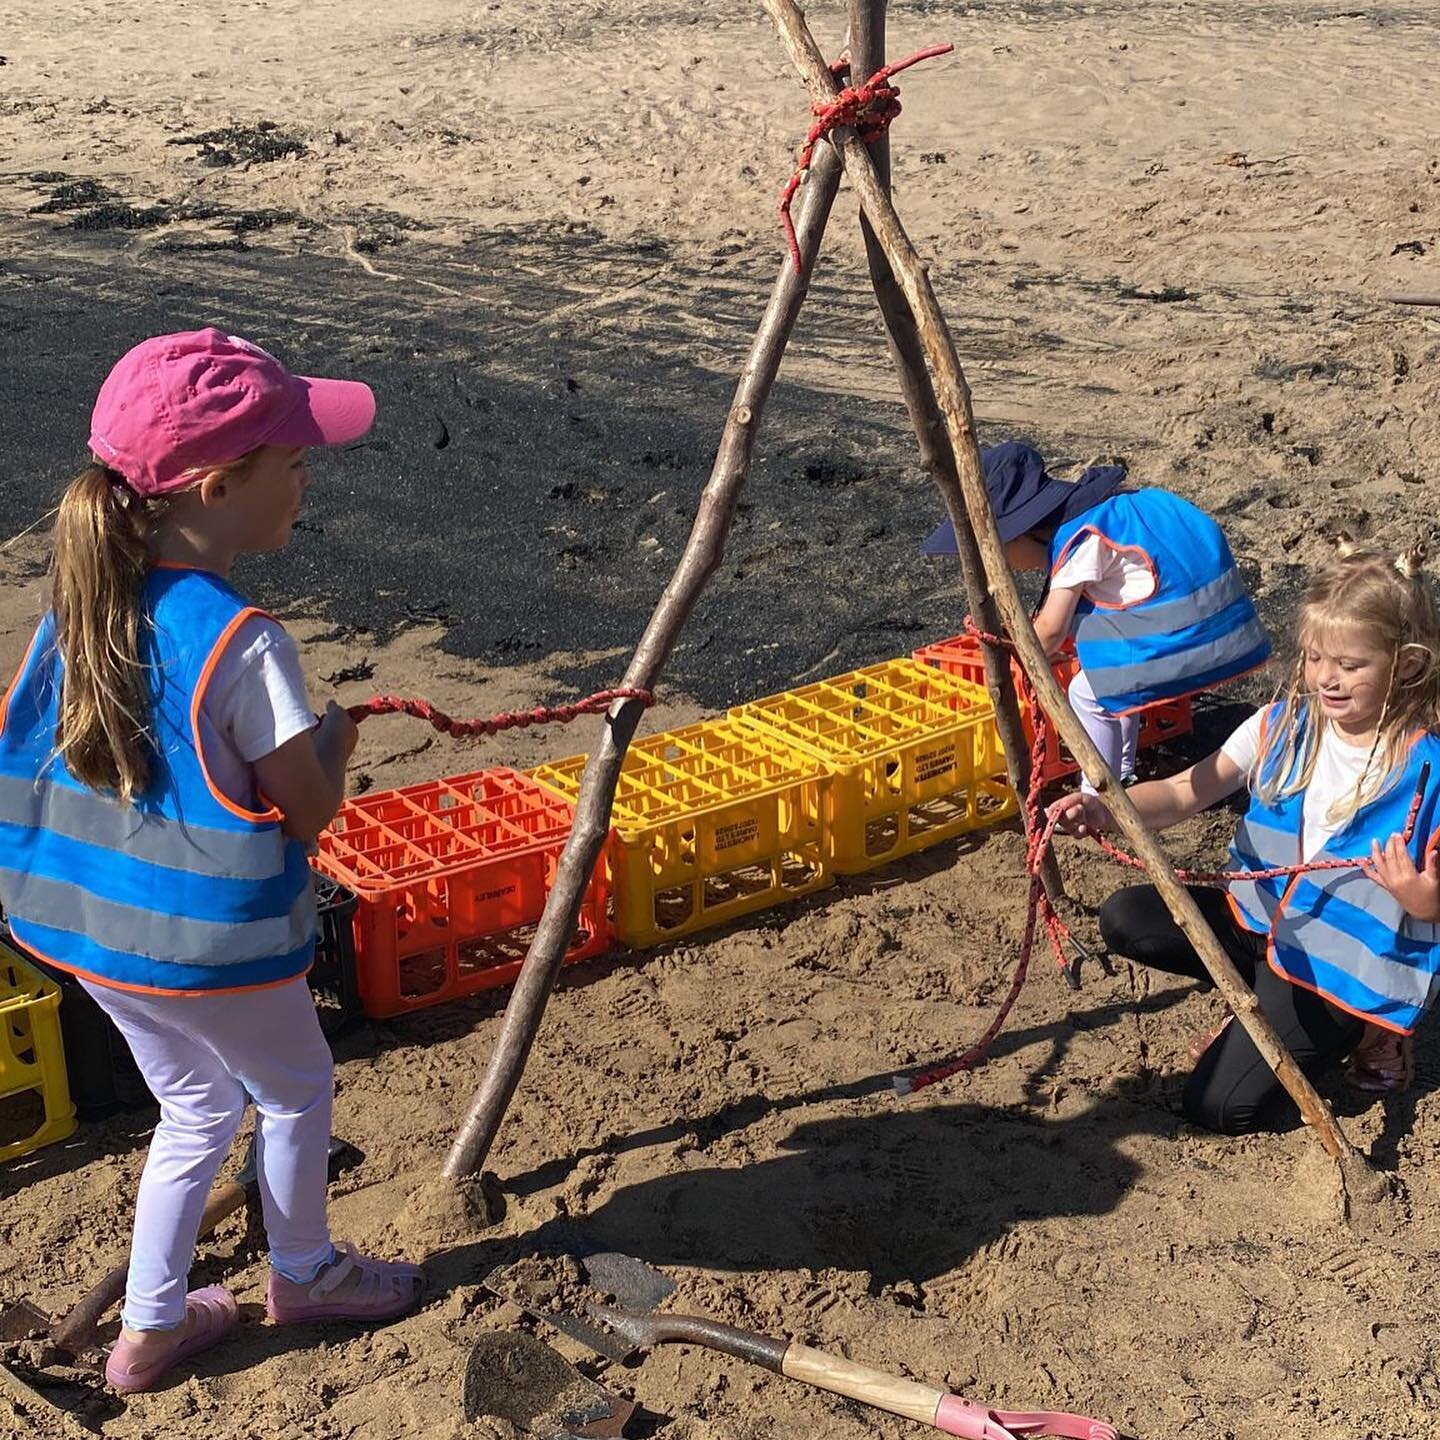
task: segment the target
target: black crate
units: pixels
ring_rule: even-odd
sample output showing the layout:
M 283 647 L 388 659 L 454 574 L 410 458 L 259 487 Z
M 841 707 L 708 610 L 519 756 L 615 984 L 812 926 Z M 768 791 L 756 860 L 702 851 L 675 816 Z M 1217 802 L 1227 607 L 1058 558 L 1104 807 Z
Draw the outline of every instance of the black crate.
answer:
M 61 993 L 59 1013 L 70 1090 L 79 1118 L 89 1120 L 154 1105 L 153 1098 L 139 1073 L 127 1045 L 113 1023 L 72 974 L 40 962 L 22 948 L 22 952 L 59 986 Z M 354 893 L 326 877 L 314 873 L 319 926 L 315 962 L 308 976 L 324 1035 L 331 1039 L 344 1032 L 363 1016 L 356 973 L 352 918 L 358 903 Z M 0 909 L 0 931 L 7 932 Z
M 319 932 L 315 960 L 308 979 L 315 997 L 323 1033 L 331 1039 L 346 1031 L 363 1016 L 357 977 L 353 922 L 358 900 L 352 891 L 318 872 L 313 872 L 319 921 Z
M 59 1014 L 70 1092 L 80 1120 L 100 1119 L 119 1112 L 154 1107 L 154 1101 L 137 1068 L 126 1043 L 110 1019 L 72 974 L 35 962 L 58 985 L 61 992 Z

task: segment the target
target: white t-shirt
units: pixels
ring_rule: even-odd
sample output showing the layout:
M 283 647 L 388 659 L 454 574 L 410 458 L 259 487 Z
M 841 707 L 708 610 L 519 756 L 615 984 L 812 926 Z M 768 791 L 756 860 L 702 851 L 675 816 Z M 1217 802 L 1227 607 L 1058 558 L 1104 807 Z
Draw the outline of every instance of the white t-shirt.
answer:
M 1149 598 L 1155 592 L 1157 581 L 1152 569 L 1128 550 L 1120 549 L 1102 540 L 1100 536 L 1090 532 L 1075 542 L 1050 579 L 1050 589 L 1080 589 L 1085 596 L 1098 605 L 1108 607 L 1128 606 Z
M 202 707 L 204 757 L 214 782 L 226 796 L 248 809 L 259 808 L 253 763 L 318 723 L 309 699 L 297 647 L 283 627 L 269 618 L 254 616 L 242 623 L 215 664 Z
M 1366 770 L 1373 753 L 1370 744 L 1355 746 L 1347 743 L 1328 725 L 1322 735 L 1312 780 L 1304 793 L 1301 856 L 1303 863 L 1311 860 L 1346 822 L 1326 819 L 1334 802 L 1352 797 Z M 1259 756 L 1263 711 L 1258 711 L 1237 728 L 1221 747 L 1221 751 L 1248 776 L 1253 771 Z

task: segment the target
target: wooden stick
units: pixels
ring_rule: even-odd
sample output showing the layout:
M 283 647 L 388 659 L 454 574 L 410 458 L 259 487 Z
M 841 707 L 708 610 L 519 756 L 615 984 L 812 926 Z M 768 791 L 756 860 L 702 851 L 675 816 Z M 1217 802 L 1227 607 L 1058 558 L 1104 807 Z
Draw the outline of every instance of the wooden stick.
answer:
M 1440 293 L 1407 292 L 1409 293 L 1390 293 L 1383 296 L 1384 300 L 1396 304 L 1427 307 L 1440 307 Z
M 1330 1109 L 1298 1067 L 1175 874 L 1164 849 L 1146 826 L 1069 706 L 1057 684 L 1006 563 L 986 493 L 975 434 L 970 393 L 948 329 L 923 265 L 876 175 L 865 146 L 849 127 L 837 127 L 831 137 L 915 317 L 955 460 L 969 522 L 978 539 L 985 571 L 1023 666 L 1045 710 L 1105 802 L 1181 929 L 1189 937 L 1228 1004 L 1327 1152 L 1340 1164 L 1342 1185 L 1354 1180 L 1363 1194 L 1373 1173 L 1339 1128 Z M 828 102 L 836 92 L 834 81 L 794 0 L 760 0 L 815 100 Z
M 796 232 L 804 267 L 799 273 L 786 257 L 746 359 L 717 452 L 687 544 L 625 673 L 624 686 L 652 689 L 706 583 L 720 565 L 738 500 L 746 479 L 759 421 L 808 286 L 813 262 L 838 189 L 840 164 L 832 147 L 819 147 L 801 196 Z M 442 1170 L 452 1180 L 481 1171 L 518 1084 L 574 930 L 582 897 L 607 837 L 614 794 L 627 748 L 644 711 L 638 701 L 619 701 L 606 716 L 604 731 L 583 772 L 572 831 L 559 862 L 556 879 L 509 1002 L 495 1049 Z
M 861 225 L 875 297 L 886 325 L 891 353 L 898 371 L 903 398 L 912 421 L 924 467 L 936 484 L 954 530 L 964 586 L 977 627 L 988 635 L 1001 633 L 1001 617 L 988 585 L 976 540 L 966 520 L 955 459 L 926 368 L 914 316 L 867 217 L 862 211 Z M 1030 786 L 1031 760 L 1007 651 L 987 641 L 982 646 L 987 688 L 992 699 L 1011 784 L 1023 807 Z M 886 0 L 850 0 L 851 83 L 859 84 L 885 65 Z M 867 147 L 881 188 L 890 195 L 889 140 L 883 134 Z M 1048 896 L 1053 902 L 1065 894 L 1055 855 L 1047 853 L 1040 872 Z

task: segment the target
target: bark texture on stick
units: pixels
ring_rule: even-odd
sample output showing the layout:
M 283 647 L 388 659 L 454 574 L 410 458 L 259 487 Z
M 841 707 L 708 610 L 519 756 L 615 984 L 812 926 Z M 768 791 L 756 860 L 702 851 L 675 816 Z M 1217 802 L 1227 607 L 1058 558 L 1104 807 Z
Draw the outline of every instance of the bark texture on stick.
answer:
M 866 148 L 851 129 L 838 127 L 831 137 L 915 317 L 958 471 L 965 507 L 1008 632 L 1043 707 L 1100 794 L 1176 920 L 1199 953 L 1221 993 L 1330 1156 L 1341 1163 L 1342 1177 L 1366 1190 L 1376 1177 L 1341 1131 L 1329 1107 L 1300 1070 L 1173 871 L 1170 860 L 1104 762 L 1060 691 L 1008 568 L 985 491 L 968 388 L 947 327 L 923 265 L 877 177 Z M 835 84 L 794 0 L 760 0 L 814 98 L 828 101 L 836 92 Z
M 989 587 L 976 540 L 965 518 L 964 505 L 953 451 L 927 370 L 914 316 L 867 217 L 862 213 L 861 224 L 871 279 L 899 376 L 901 391 L 917 437 L 922 464 L 936 485 L 956 536 L 960 567 L 973 618 L 980 630 L 991 635 L 1001 633 L 1001 617 Z M 1010 782 L 1023 807 L 1030 784 L 1031 760 L 1007 651 L 986 641 L 982 647 L 987 687 L 994 705 L 997 728 L 1004 749 Z M 886 0 L 850 0 L 851 83 L 861 83 L 885 65 Z M 889 140 L 884 134 L 870 143 L 868 149 L 881 188 L 890 194 Z M 1052 902 L 1065 893 L 1054 854 L 1046 854 L 1040 875 Z
M 712 469 L 686 547 L 640 641 L 622 684 L 652 690 L 699 596 L 721 562 L 737 503 L 748 473 L 756 432 L 785 348 L 808 287 L 811 270 L 838 187 L 841 164 L 829 145 L 818 148 L 801 196 L 795 231 L 804 265 L 799 274 L 786 257 L 742 370 Z M 481 1171 L 517 1087 L 574 930 L 582 897 L 607 838 L 615 789 L 629 743 L 644 711 L 637 700 L 619 701 L 606 716 L 602 735 L 583 772 L 572 831 L 559 862 L 556 879 L 509 1002 L 493 1054 L 444 1165 L 443 1175 L 454 1179 Z

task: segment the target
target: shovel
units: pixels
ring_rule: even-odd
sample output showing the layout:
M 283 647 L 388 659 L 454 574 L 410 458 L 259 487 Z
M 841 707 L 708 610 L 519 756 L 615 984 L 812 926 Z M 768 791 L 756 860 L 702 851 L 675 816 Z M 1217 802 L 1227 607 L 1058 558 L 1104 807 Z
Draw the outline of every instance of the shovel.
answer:
M 532 1335 L 514 1331 L 486 1333 L 477 1340 L 469 1354 L 464 1378 L 463 1403 L 466 1421 L 472 1423 L 483 1416 L 497 1416 L 540 1440 L 585 1440 L 622 1436 L 624 1426 L 636 1409 L 635 1402 L 621 1399 L 578 1372 L 553 1349 Z
M 650 1311 L 675 1292 L 675 1283 L 659 1270 L 623 1253 L 598 1249 L 583 1236 L 575 1236 L 566 1253 L 578 1264 L 588 1285 L 600 1294 L 613 1295 L 624 1309 Z M 623 1364 L 635 1354 L 636 1345 L 588 1319 L 536 1307 L 512 1278 L 513 1265 L 501 1264 L 492 1269 L 481 1283 L 489 1292 L 518 1306 L 526 1315 L 547 1325 L 608 1360 Z
M 791 1340 L 773 1338 L 704 1318 L 679 1315 L 643 1315 L 602 1307 L 591 1307 L 591 1313 L 637 1348 L 647 1349 L 666 1342 L 698 1345 L 756 1363 L 773 1372 L 970 1440 L 1022 1440 L 1043 1435 L 1067 1437 L 1071 1440 L 1118 1440 L 1118 1432 L 1106 1422 L 1070 1413 L 997 1411 L 934 1386 L 895 1376 Z
M 996 1411 L 942 1389 L 883 1372 L 790 1340 L 770 1337 L 695 1316 L 645 1314 L 676 1287 L 666 1276 L 638 1259 L 613 1251 L 576 1257 L 593 1287 L 615 1296 L 620 1308 L 590 1306 L 589 1313 L 632 1353 L 666 1343 L 694 1344 L 756 1363 L 769 1370 L 969 1440 L 1024 1440 L 1046 1434 L 1073 1440 L 1118 1440 L 1118 1432 L 1106 1422 L 1063 1412 Z
M 112 1268 L 50 1331 L 51 1342 L 62 1359 L 75 1359 L 96 1345 L 96 1329 L 110 1309 L 124 1297 L 129 1263 Z M 231 1180 L 215 1185 L 207 1198 L 199 1230 L 202 1239 L 251 1198 L 257 1185 L 253 1139 L 239 1173 Z M 49 1326 L 49 1318 L 29 1301 L 21 1301 L 0 1313 L 0 1334 L 24 1326 L 20 1334 Z M 329 1148 L 329 1176 L 331 1180 L 364 1161 L 364 1154 L 347 1142 L 332 1135 Z

